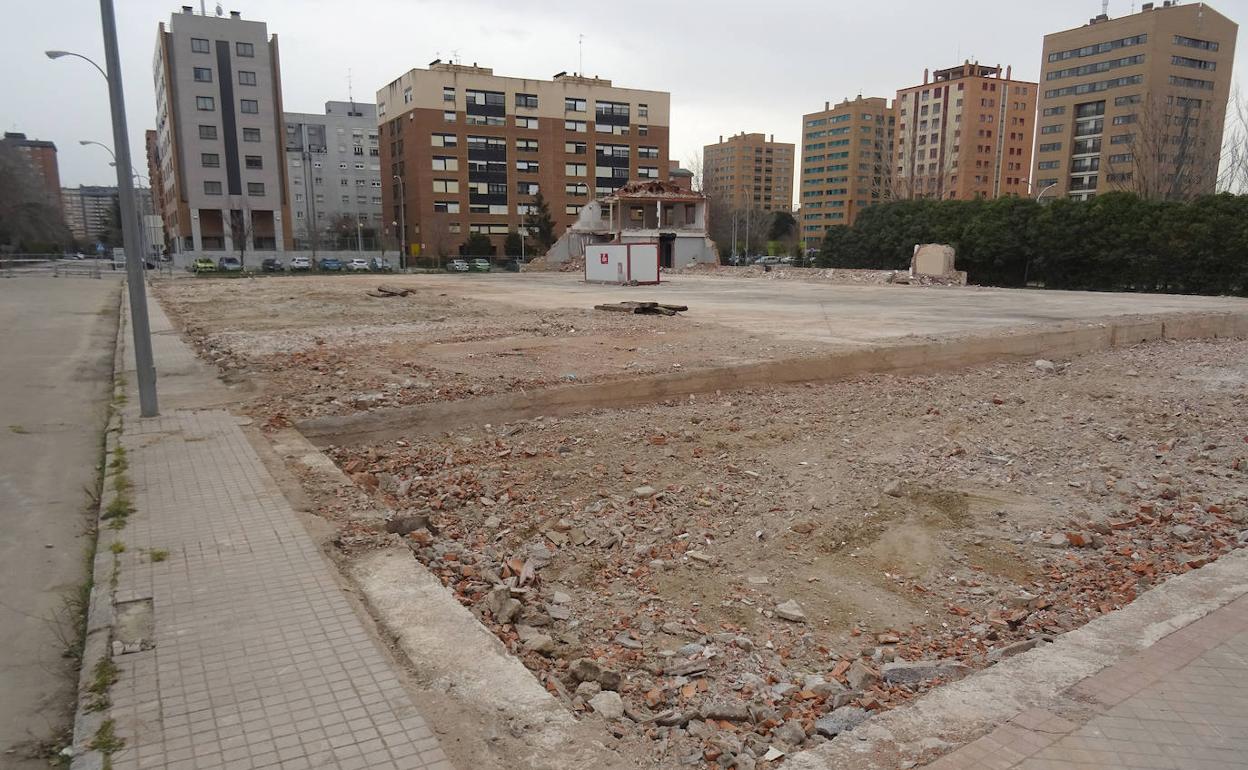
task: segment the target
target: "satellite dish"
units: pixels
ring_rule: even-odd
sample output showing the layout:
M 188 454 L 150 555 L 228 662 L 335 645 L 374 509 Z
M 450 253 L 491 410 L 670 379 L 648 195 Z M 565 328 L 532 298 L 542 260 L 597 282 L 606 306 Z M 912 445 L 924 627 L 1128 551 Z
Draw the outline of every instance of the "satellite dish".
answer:
M 219 2 L 215 8 L 215 12 L 217 17 L 221 17 L 225 14 L 222 6 Z

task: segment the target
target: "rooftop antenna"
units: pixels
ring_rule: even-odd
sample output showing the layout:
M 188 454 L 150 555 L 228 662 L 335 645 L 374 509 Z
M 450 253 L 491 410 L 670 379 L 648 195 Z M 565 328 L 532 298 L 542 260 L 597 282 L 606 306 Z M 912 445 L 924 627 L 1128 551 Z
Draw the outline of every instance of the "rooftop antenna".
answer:
M 352 71 L 349 67 L 348 72 L 348 98 L 353 108 L 354 104 L 352 89 Z
M 215 9 L 215 15 L 218 17 L 223 17 L 224 13 L 224 10 L 221 3 L 217 2 Z
M 201 10 L 201 15 L 206 16 L 206 9 L 205 0 L 200 0 Z
M 578 34 L 578 74 L 583 77 L 585 74 L 583 66 L 583 46 L 584 34 Z
M 459 53 L 458 49 L 454 49 L 450 52 L 451 60 L 452 62 L 457 65 L 460 63 Z
M 1103 17 L 1108 15 L 1108 10 L 1109 0 L 1102 0 L 1102 13 Z

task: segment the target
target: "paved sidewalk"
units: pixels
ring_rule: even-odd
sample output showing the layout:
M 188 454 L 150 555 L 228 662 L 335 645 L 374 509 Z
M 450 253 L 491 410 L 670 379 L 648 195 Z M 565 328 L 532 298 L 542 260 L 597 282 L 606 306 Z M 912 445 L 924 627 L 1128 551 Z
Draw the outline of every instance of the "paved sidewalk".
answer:
M 131 354 L 127 343 L 130 393 L 122 442 L 127 451 L 136 511 L 121 532 L 102 531 L 101 549 L 115 540 L 123 541 L 116 602 L 150 598 L 154 608 L 154 649 L 114 656 L 121 675 L 112 689 L 110 714 L 126 747 L 112 756 L 117 770 L 136 768 L 424 768 L 446 770 L 453 768 L 400 682 L 400 673 L 376 642 L 335 581 L 332 570 L 248 442 L 235 417 L 221 409 L 174 410 L 178 398 L 195 400 L 197 391 L 223 390 L 172 331 L 168 317 L 152 302 L 155 358 L 172 397 L 162 402 L 162 417 L 139 420 Z M 163 561 L 152 561 L 151 550 L 169 552 Z
M 1248 768 L 1248 596 L 1244 596 L 1167 636 L 1149 648 L 1080 682 L 1065 693 L 1070 700 L 1087 708 L 1089 718 L 1072 721 L 1040 708 L 1024 712 L 989 734 L 926 766 L 932 770 L 1007 770 L 1050 770 L 1128 768 L 1173 768 L 1177 770 Z

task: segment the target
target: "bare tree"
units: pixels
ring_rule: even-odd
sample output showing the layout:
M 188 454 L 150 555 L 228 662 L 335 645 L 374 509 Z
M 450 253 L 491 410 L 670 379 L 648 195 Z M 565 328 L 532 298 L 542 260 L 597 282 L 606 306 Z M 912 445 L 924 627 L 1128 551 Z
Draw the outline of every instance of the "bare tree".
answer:
M 1149 200 L 1188 200 L 1199 195 L 1213 192 L 1217 183 L 1222 151 L 1220 136 L 1224 119 L 1212 100 L 1171 94 L 1164 96 L 1149 96 L 1121 123 L 1128 131 L 1109 137 L 1108 151 L 1103 151 L 1101 156 L 1106 162 L 1101 170 L 1110 188 L 1131 192 Z
M 696 192 L 703 193 L 707 193 L 707 186 L 705 176 L 705 168 L 702 152 L 696 152 L 686 160 L 686 169 L 693 174 L 692 183 L 692 189 Z
M 909 132 L 909 140 L 902 149 L 903 156 L 897 160 L 894 147 L 890 147 L 884 152 L 873 170 L 871 190 L 874 200 L 906 200 L 920 198 L 946 199 L 952 196 L 956 189 L 959 167 L 954 154 L 958 144 L 946 128 L 941 130 L 947 135 L 942 150 L 919 140 L 927 138 L 928 132 L 918 137 L 914 131 Z M 969 143 L 969 138 L 962 141 Z
M 245 257 L 248 244 L 254 238 L 254 225 L 248 204 L 244 201 L 242 209 L 231 209 L 229 213 L 229 226 L 234 248 L 238 251 L 240 265 L 244 270 L 246 266 Z
M 1237 87 L 1228 105 L 1227 118 L 1224 129 L 1224 137 L 1217 189 L 1237 194 L 1248 194 L 1248 99 Z
M 451 255 L 456 245 L 454 235 L 450 229 L 448 215 L 444 213 L 434 213 L 431 218 L 421 223 L 421 238 L 423 242 L 422 252 L 427 252 L 432 255 L 441 258 Z

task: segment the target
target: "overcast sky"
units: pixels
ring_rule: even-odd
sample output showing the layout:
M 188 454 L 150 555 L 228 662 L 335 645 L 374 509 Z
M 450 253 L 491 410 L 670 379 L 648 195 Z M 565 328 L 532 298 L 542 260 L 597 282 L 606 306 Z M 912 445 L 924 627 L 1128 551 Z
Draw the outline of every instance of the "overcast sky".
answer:
M 496 74 L 540 78 L 578 69 L 578 35 L 584 34 L 584 72 L 612 79 L 619 86 L 670 91 L 672 104 L 671 156 L 685 164 L 705 144 L 740 131 L 771 133 L 780 141 L 799 142 L 801 115 L 855 94 L 892 97 L 897 89 L 921 82 L 924 67 L 945 68 L 972 56 L 985 64 L 1013 65 L 1015 78 L 1037 79 L 1043 34 L 1081 25 L 1100 11 L 1101 0 L 965 0 L 943 3 L 918 0 L 747 3 L 701 0 L 635 0 L 625 3 L 488 0 L 297 0 L 233 0 L 222 7 L 263 22 L 280 38 L 285 109 L 318 113 L 326 100 L 346 99 L 349 70 L 356 99 L 373 102 L 376 90 L 411 68 L 457 51 L 462 63 L 492 67 Z M 82 138 L 112 144 L 106 87 L 93 67 L 77 59 L 47 60 L 42 51 L 57 48 L 81 53 L 104 65 L 98 3 L 87 0 L 5 1 L 8 22 L 0 36 L 0 100 L 4 129 L 57 143 L 62 185 L 115 184 L 106 152 L 77 144 Z M 179 9 L 181 1 L 116 0 L 128 118 L 135 167 L 144 170 L 143 130 L 154 126 L 154 96 L 151 72 L 157 24 Z M 1242 25 L 1248 18 L 1248 0 L 1222 0 L 1211 5 Z M 1237 45 L 1235 81 L 1248 83 L 1248 42 Z M 1137 6 L 1126 0 L 1110 0 L 1110 16 L 1129 14 Z

